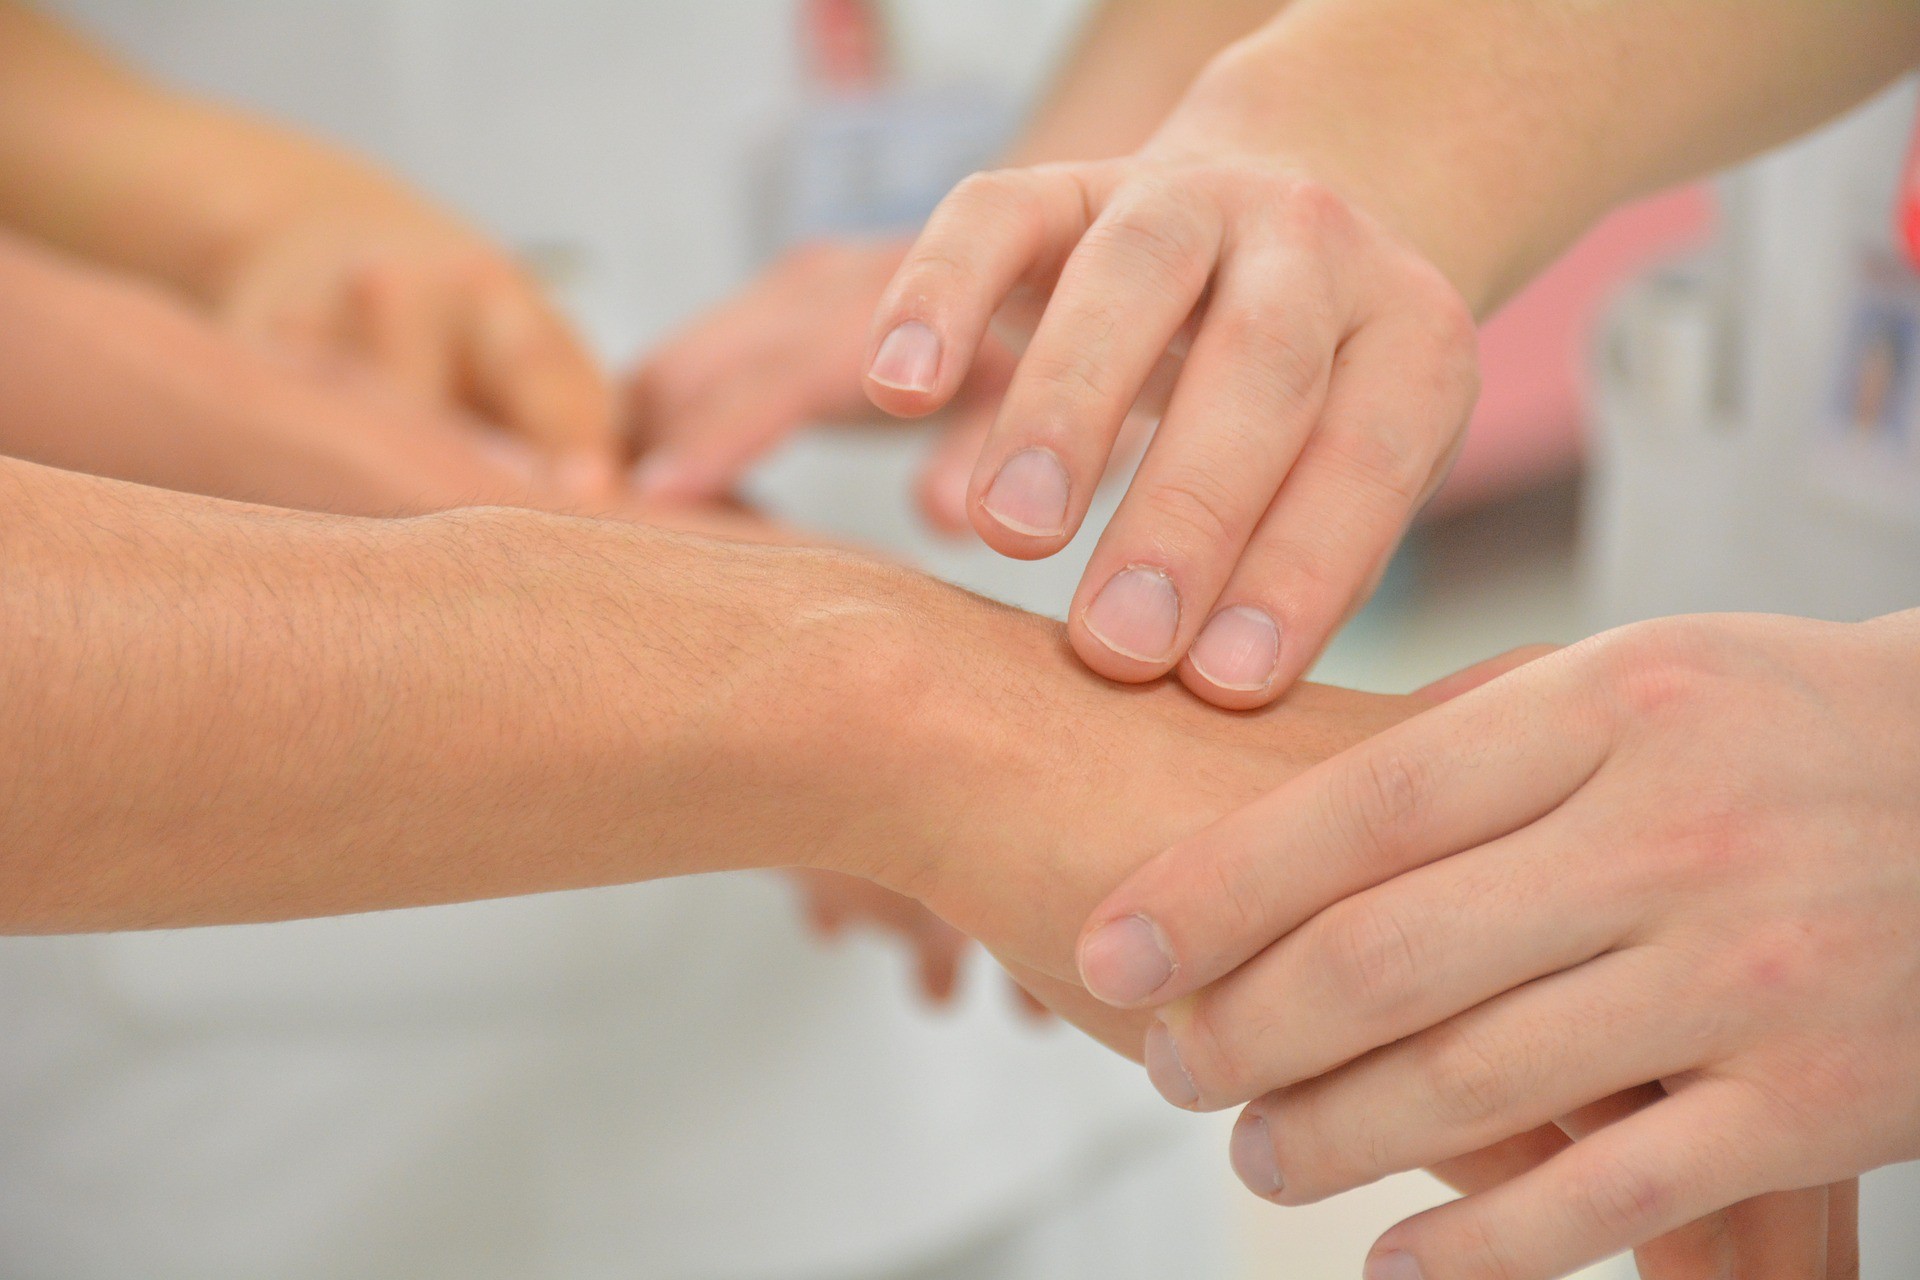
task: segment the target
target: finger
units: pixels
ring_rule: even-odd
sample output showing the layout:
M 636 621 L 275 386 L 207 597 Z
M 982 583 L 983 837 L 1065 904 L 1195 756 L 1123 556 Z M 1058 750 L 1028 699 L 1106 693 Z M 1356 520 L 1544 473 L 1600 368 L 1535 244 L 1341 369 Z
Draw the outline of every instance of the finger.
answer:
M 951 535 L 971 533 L 967 499 L 967 491 L 973 466 L 992 426 L 992 417 L 987 414 L 972 414 L 957 420 L 946 427 L 936 439 L 921 470 L 916 486 L 916 501 L 923 515 L 936 530 Z
M 1703 1217 L 1724 1206 L 1767 1192 L 1780 1174 L 1774 1154 L 1755 1138 L 1770 1128 L 1764 1106 L 1739 1085 L 1707 1079 L 1583 1139 L 1536 1170 L 1498 1188 L 1439 1207 L 1393 1227 L 1375 1246 L 1367 1261 L 1369 1277 L 1421 1276 L 1423 1280 L 1552 1280 Z
M 466 315 L 464 379 L 476 409 L 543 449 L 553 460 L 555 481 L 566 491 L 578 497 L 605 497 L 617 489 L 618 458 L 611 391 L 597 364 L 567 325 L 519 279 L 489 271 L 475 276 Z
M 1136 1060 L 1140 1058 L 1145 1016 L 1135 1012 L 1114 1009 L 1094 999 L 1076 984 L 1060 980 L 1002 957 L 997 957 L 1010 976 L 1043 1006 L 1119 1054 Z
M 1543 643 L 1519 647 L 1441 678 L 1415 691 L 1411 696 L 1431 705 L 1439 705 L 1488 684 L 1512 671 L 1558 651 L 1564 646 Z
M 1858 1179 L 1850 1179 L 1828 1187 L 1827 1260 L 1827 1280 L 1859 1280 L 1861 1273 L 1861 1258 L 1859 1240 L 1859 1205 L 1860 1185 Z
M 1579 966 L 1614 948 L 1642 918 L 1639 896 L 1624 890 L 1617 860 L 1563 858 L 1561 850 L 1593 846 L 1596 836 L 1564 810 L 1521 832 L 1462 856 L 1423 866 L 1335 904 L 1225 978 L 1160 1012 L 1162 1031 L 1151 1040 L 1182 1065 L 1166 1074 L 1176 1105 L 1208 1110 L 1231 1106 L 1322 1074 L 1380 1047 L 1401 1041 L 1534 980 Z
M 1247 607 L 1215 616 L 1214 604 L 1322 413 L 1335 354 L 1346 335 L 1351 310 L 1320 256 L 1279 246 L 1235 261 L 1220 277 L 1165 417 L 1123 501 L 1093 554 L 1069 615 L 1074 648 L 1093 670 L 1116 680 L 1139 681 L 1163 676 L 1208 625 L 1207 670 L 1228 687 L 1264 692 L 1271 682 L 1282 640 L 1271 615 Z M 1067 399 L 1033 417 L 1035 424 L 1058 420 L 1077 430 L 1098 426 L 1099 468 L 1140 388 L 1127 385 L 1124 404 L 1093 406 Z M 1156 362 L 1165 349 L 1161 328 L 1144 335 L 1162 344 L 1142 356 Z M 1075 484 L 1091 489 L 1099 477 L 1084 478 L 1069 465 Z M 1033 436 L 1012 443 L 1034 448 Z M 1143 281 L 1158 294 L 1166 286 Z M 1143 383 L 1150 369 L 1135 370 Z
M 654 446 L 634 470 L 633 486 L 640 498 L 684 502 L 712 500 L 730 494 L 758 461 L 807 422 L 820 397 L 802 361 L 781 361 L 759 369 L 754 377 L 722 381 L 706 396 L 691 402 L 667 423 L 656 426 Z
M 1115 201 L 1087 233 L 1063 270 L 1032 343 L 1025 353 L 972 477 L 969 499 L 974 527 L 994 550 L 1021 558 L 1037 558 L 1057 552 L 1073 537 L 1091 504 L 1124 422 L 1165 352 L 1207 289 L 1219 253 L 1222 228 L 1216 215 L 1168 200 L 1140 197 Z
M 1543 1125 L 1597 1098 L 1698 1067 L 1716 1029 L 1654 1006 L 1644 994 L 1670 985 L 1664 954 L 1635 949 L 1538 981 L 1318 1079 L 1268 1095 L 1249 1106 L 1240 1123 L 1265 1126 L 1273 1141 L 1265 1163 L 1242 1171 L 1252 1189 L 1282 1204 L 1305 1204 L 1400 1172 L 1444 1161 Z
M 936 1006 L 949 1003 L 955 995 L 961 963 L 970 940 L 929 913 L 918 924 L 911 937 L 916 956 L 919 987 L 923 997 Z
M 1214 981 L 1330 904 L 1420 865 L 1499 838 L 1545 815 L 1581 787 L 1598 768 L 1610 744 L 1610 724 L 1580 648 L 1542 659 L 1487 687 L 1415 717 L 1335 756 L 1147 863 L 1095 910 L 1079 944 L 1080 973 L 1089 990 L 1119 1005 L 1163 1003 Z
M 921 511 L 935 529 L 954 536 L 972 531 L 967 499 L 972 473 L 1017 368 L 1014 356 L 999 340 L 990 338 L 979 347 L 972 372 L 950 411 L 951 420 L 945 425 L 920 472 L 915 491 Z
M 892 414 L 916 418 L 939 410 L 959 391 L 998 309 L 1015 288 L 1024 284 L 1044 293 L 1090 224 L 1099 166 L 1056 166 L 978 174 L 961 183 L 936 210 L 881 298 L 864 364 L 866 391 L 876 406 Z
M 384 257 L 368 262 L 353 274 L 348 286 L 347 328 L 352 344 L 393 381 L 437 403 L 451 398 L 454 378 L 452 300 L 440 284 L 403 259 Z
M 1634 1249 L 1640 1280 L 1823 1280 L 1826 1274 L 1823 1258 L 1828 1251 L 1828 1197 L 1825 1188 L 1762 1195 L 1683 1226 Z M 1650 1083 L 1591 1104 L 1561 1119 L 1559 1129 L 1578 1140 L 1666 1098 L 1666 1090 Z
M 1215 566 L 1222 579 L 1191 621 L 1197 636 L 1180 667 L 1181 680 L 1200 697 L 1222 707 L 1244 710 L 1267 704 L 1306 672 L 1337 628 L 1365 603 L 1418 509 L 1440 483 L 1479 392 L 1470 316 L 1462 308 L 1448 322 L 1435 321 L 1427 308 L 1403 308 L 1364 324 L 1341 348 L 1338 365 L 1313 434 L 1298 455 L 1252 534 L 1232 544 L 1234 556 Z

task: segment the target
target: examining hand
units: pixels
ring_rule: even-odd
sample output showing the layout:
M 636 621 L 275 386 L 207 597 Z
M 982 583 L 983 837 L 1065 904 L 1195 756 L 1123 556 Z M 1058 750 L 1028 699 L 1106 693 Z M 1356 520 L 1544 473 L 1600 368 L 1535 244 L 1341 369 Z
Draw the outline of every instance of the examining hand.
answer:
M 1398 1170 L 1447 1161 L 1619 1093 L 1656 1084 L 1651 1103 L 1570 1144 L 1528 1174 L 1395 1227 L 1375 1250 L 1381 1258 L 1416 1259 L 1424 1279 L 1552 1277 L 1755 1194 L 1833 1183 L 1920 1152 L 1920 1025 L 1911 1017 L 1920 953 L 1920 612 L 1849 626 L 1750 616 L 1680 619 L 1628 627 L 1531 665 L 1337 758 L 1156 860 L 1097 910 L 1081 952 L 1089 982 L 1115 1000 L 1167 1002 L 1156 1037 L 1162 1084 L 1192 1106 L 1253 1101 L 1238 1129 L 1242 1174 L 1288 1204 L 1317 1198 Z M 1123 941 L 1127 933 L 1165 955 L 1162 982 Z
M 892 282 L 874 320 L 866 373 L 869 395 L 886 410 L 914 417 L 946 406 L 968 375 L 998 311 L 1043 311 L 972 474 L 967 513 L 986 542 L 1006 555 L 1034 559 L 1060 551 L 1080 528 L 1123 422 L 1153 382 L 1173 381 L 1164 419 L 1121 506 L 1100 541 L 1068 614 L 1074 649 L 1092 669 L 1115 680 L 1148 681 L 1176 668 L 1188 687 L 1215 704 L 1243 709 L 1271 702 L 1308 668 L 1336 627 L 1366 600 L 1413 515 L 1445 475 L 1477 396 L 1475 325 L 1465 303 L 1438 270 L 1386 228 L 1296 164 L 1215 138 L 1176 118 L 1135 158 L 989 173 L 966 181 L 941 206 Z
M 635 483 L 644 496 L 669 500 L 712 500 L 729 495 L 751 465 L 789 436 L 810 425 L 862 419 L 873 414 L 861 384 L 867 329 L 882 291 L 906 252 L 905 244 L 892 241 L 831 241 L 795 249 L 739 295 L 651 350 L 631 376 L 627 390 L 629 431 L 640 460 Z M 968 528 L 964 489 L 1012 369 L 1012 355 L 988 341 L 954 401 L 951 423 L 921 472 L 918 503 L 929 522 L 947 533 Z

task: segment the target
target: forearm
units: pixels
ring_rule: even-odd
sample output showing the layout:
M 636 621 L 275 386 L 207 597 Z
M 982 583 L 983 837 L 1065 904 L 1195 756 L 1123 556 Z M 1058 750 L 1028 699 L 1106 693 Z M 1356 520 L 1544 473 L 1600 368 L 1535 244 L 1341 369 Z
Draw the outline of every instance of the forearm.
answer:
M 319 195 L 380 183 L 364 166 L 315 141 L 260 120 L 167 90 L 118 64 L 72 32 L 15 0 L 0 0 L 0 223 L 102 263 L 162 280 L 206 301 L 216 295 L 233 260 L 264 229 Z
M 1017 166 L 1057 161 L 1104 159 L 1127 154 L 1146 142 L 1213 56 L 1273 18 L 1288 0 L 1107 0 L 1090 19 L 1077 48 L 1006 161 Z
M 371 515 L 409 514 L 479 503 L 523 502 L 529 497 L 529 481 L 502 450 L 499 458 L 476 444 L 482 436 L 448 412 L 427 409 L 367 379 L 293 369 L 215 328 L 197 313 L 151 286 L 84 266 L 0 232 L 0 453 L 58 467 L 194 493 L 307 509 Z
M 1613 205 L 1640 193 L 1734 162 L 1821 123 L 1913 66 L 1920 57 L 1920 6 L 1893 0 L 1598 0 L 1577 5 L 1550 0 L 1298 0 L 1280 18 L 1221 57 L 1200 80 L 1158 141 L 1173 148 L 1224 141 L 1298 162 L 1403 232 L 1444 269 L 1478 310 L 1488 310 Z
M 747 865 L 867 861 L 903 808 L 893 773 L 872 766 L 877 738 L 870 699 L 850 693 L 880 676 L 902 597 L 899 572 L 830 553 L 729 547 L 627 526 L 496 510 L 388 523 L 296 516 L 163 493 L 1 462 L 7 641 L 0 654 L 9 713 L 0 720 L 0 926 L 9 932 L 86 930 L 273 919 L 562 889 Z

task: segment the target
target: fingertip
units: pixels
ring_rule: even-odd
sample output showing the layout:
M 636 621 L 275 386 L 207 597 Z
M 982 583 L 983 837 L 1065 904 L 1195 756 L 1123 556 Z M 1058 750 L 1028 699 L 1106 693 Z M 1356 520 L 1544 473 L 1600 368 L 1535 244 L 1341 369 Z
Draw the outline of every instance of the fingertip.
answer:
M 987 518 L 1013 539 L 1056 549 L 1068 537 L 1071 520 L 1072 483 L 1067 468 L 1054 451 L 1041 445 L 1020 449 L 1004 460 L 979 497 L 978 506 Z
M 943 348 L 942 340 L 936 331 L 924 321 L 909 319 L 895 326 L 883 338 L 869 366 L 868 377 L 877 385 L 900 392 L 923 394 L 932 392 L 938 384 Z
M 1151 917 L 1137 913 L 1110 920 L 1084 933 L 1077 946 L 1076 963 L 1084 987 L 1097 999 L 1116 1008 L 1133 1008 L 1150 1003 L 1167 988 L 1179 972 L 1179 964 L 1167 935 Z
M 1159 679 L 1175 666 L 1182 604 L 1179 591 L 1170 573 L 1157 565 L 1129 564 L 1114 572 L 1085 606 L 1077 610 L 1069 625 L 1070 642 L 1085 664 L 1099 675 L 1125 683 L 1139 683 Z
M 1202 629 L 1187 652 L 1181 670 L 1182 682 L 1200 698 L 1223 709 L 1248 710 L 1269 704 L 1284 691 L 1281 666 L 1283 631 L 1270 611 L 1251 605 L 1235 605 L 1219 610 Z

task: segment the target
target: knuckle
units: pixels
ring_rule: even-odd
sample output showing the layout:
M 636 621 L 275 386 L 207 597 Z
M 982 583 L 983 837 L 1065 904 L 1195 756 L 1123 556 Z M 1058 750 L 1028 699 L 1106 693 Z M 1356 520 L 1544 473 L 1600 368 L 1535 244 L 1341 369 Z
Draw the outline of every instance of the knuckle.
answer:
M 1085 242 L 1089 248 L 1118 259 L 1124 269 L 1158 280 L 1184 283 L 1209 267 L 1202 229 L 1195 219 L 1179 209 L 1156 202 L 1151 208 L 1137 207 L 1122 215 L 1101 221 L 1088 233 Z
M 1072 406 L 1107 403 L 1115 396 L 1098 362 L 1082 347 L 1064 354 L 1029 352 L 1020 370 L 1048 401 L 1058 404 Z
M 1410 433 L 1399 431 L 1347 430 L 1324 438 L 1325 457 L 1331 470 L 1345 481 L 1357 497 L 1375 501 L 1383 494 L 1396 508 L 1412 506 L 1424 492 L 1432 470 L 1429 454 Z
M 1241 1050 L 1245 1029 L 1240 1021 L 1223 1017 L 1216 1001 L 1205 992 L 1191 1000 L 1176 1038 L 1180 1060 L 1203 1100 L 1243 1098 L 1249 1091 L 1243 1066 L 1244 1055 Z
M 1591 1156 L 1571 1178 L 1569 1190 L 1572 1211 L 1586 1219 L 1604 1240 L 1637 1241 L 1651 1225 L 1662 1221 L 1674 1199 L 1674 1190 L 1660 1174 L 1613 1156 Z
M 1723 642 L 1707 626 L 1692 618 L 1662 620 L 1622 629 L 1603 637 L 1598 651 L 1608 687 L 1618 710 L 1637 719 L 1693 709 L 1728 672 Z
M 1412 934 L 1395 913 L 1369 905 L 1341 906 L 1323 915 L 1320 927 L 1328 965 L 1321 970 L 1346 996 L 1373 1015 L 1403 1006 L 1418 989 L 1420 965 Z
M 1494 1229 L 1494 1224 L 1481 1214 L 1468 1214 L 1450 1223 L 1444 1234 L 1448 1237 L 1440 1247 L 1428 1251 L 1431 1255 L 1454 1259 L 1463 1265 L 1462 1274 L 1475 1280 L 1525 1280 L 1529 1273 L 1522 1268 L 1507 1237 Z
M 1476 1035 L 1452 1023 L 1445 1023 L 1429 1032 L 1418 1045 L 1419 1070 L 1428 1087 L 1436 1115 L 1447 1125 L 1474 1130 L 1504 1113 L 1514 1093 L 1515 1066 L 1510 1058 L 1489 1052 Z
M 1175 543 L 1192 554 L 1202 554 L 1231 547 L 1245 522 L 1239 513 L 1244 504 L 1227 475 L 1202 467 L 1187 466 L 1157 480 L 1145 496 L 1153 523 L 1163 542 Z
M 1231 365 L 1264 394 L 1277 400 L 1281 413 L 1298 412 L 1316 401 L 1330 372 L 1332 352 L 1310 348 L 1271 317 L 1254 308 L 1235 308 L 1208 318 L 1207 327 Z
M 1418 755 L 1399 748 L 1385 747 L 1361 753 L 1355 764 L 1336 773 L 1331 795 L 1342 830 L 1357 842 L 1362 853 L 1381 858 L 1406 834 L 1418 826 L 1432 807 L 1433 778 L 1431 765 Z M 1395 870 L 1384 866 L 1378 870 Z
M 1287 229 L 1297 235 L 1316 240 L 1340 239 L 1351 233 L 1356 216 L 1347 201 L 1329 186 L 1315 179 L 1294 175 L 1285 178 L 1280 204 L 1281 216 Z

